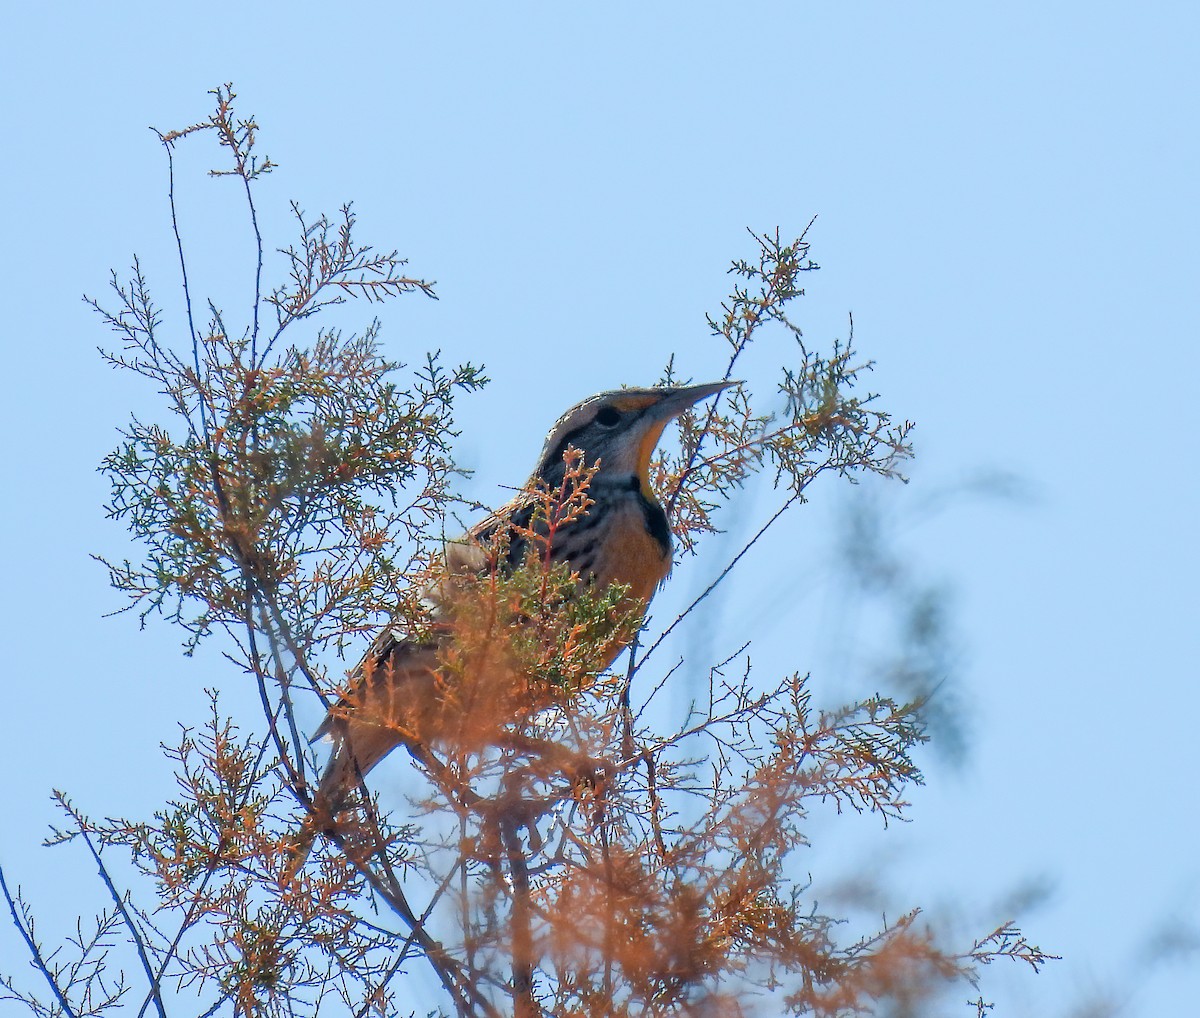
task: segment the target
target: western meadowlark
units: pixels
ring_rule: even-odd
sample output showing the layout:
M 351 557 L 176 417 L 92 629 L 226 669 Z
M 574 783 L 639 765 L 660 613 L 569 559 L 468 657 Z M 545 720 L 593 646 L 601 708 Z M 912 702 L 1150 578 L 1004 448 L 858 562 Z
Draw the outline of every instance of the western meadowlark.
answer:
M 734 383 L 720 382 L 686 387 L 627 389 L 596 394 L 569 409 L 550 430 L 531 479 L 514 502 L 474 526 L 463 540 L 446 544 L 445 575 L 483 572 L 490 564 L 482 546 L 505 530 L 505 568 L 513 568 L 524 560 L 530 533 L 537 532 L 536 501 L 530 494 L 538 486 L 561 487 L 567 469 L 564 456 L 570 447 L 581 451 L 585 465 L 599 464 L 586 489 L 591 502 L 585 514 L 553 532 L 548 549 L 551 560 L 567 563 L 580 580 L 601 589 L 620 583 L 643 609 L 672 567 L 672 539 L 666 514 L 649 482 L 649 463 L 665 426 L 681 412 Z M 445 661 L 456 632 L 452 621 L 422 639 L 413 639 L 397 625 L 389 626 L 375 641 L 351 676 L 344 698 L 330 710 L 314 737 L 331 736 L 334 748 L 314 799 L 315 811 L 294 846 L 292 872 L 302 863 L 317 829 L 330 823 L 360 779 L 398 744 L 435 741 L 445 729 Z M 485 701 L 494 685 L 483 674 L 498 663 L 477 657 L 457 682 L 477 687 Z M 599 667 L 607 667 L 623 647 L 609 646 Z M 502 705 L 483 703 L 494 718 Z M 431 595 L 437 617 L 439 596 Z

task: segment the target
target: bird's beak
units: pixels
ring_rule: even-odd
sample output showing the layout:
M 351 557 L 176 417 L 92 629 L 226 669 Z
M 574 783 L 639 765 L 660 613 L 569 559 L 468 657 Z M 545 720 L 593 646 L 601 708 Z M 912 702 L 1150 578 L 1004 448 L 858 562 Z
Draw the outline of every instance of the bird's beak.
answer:
M 741 384 L 739 381 L 722 381 L 691 386 L 664 389 L 658 402 L 648 408 L 648 416 L 658 422 L 666 423 L 696 403 L 727 388 Z
M 673 419 L 699 401 L 732 386 L 740 384 L 736 381 L 722 381 L 692 386 L 661 389 L 658 401 L 643 410 L 643 424 L 637 451 L 637 475 L 641 480 L 643 493 L 647 499 L 654 500 L 654 493 L 648 478 L 649 466 L 655 447 L 667 424 Z

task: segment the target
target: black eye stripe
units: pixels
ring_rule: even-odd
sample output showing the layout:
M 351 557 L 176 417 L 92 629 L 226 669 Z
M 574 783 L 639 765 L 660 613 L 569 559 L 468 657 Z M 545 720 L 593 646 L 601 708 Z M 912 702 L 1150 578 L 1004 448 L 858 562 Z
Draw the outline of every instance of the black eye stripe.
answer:
M 611 406 L 607 406 L 600 409 L 595 418 L 596 422 L 605 427 L 611 427 L 616 425 L 621 418 L 620 412 Z

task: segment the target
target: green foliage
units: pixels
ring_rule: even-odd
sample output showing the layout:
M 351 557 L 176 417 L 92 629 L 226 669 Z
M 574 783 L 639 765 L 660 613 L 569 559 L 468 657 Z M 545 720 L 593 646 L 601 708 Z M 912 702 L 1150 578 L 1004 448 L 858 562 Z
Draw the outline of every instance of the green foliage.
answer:
M 752 234 L 759 250 L 756 261 L 736 260 L 729 271 L 739 279 L 719 314 L 706 317 L 712 334 L 724 340 L 731 351 L 724 376 L 728 380 L 762 328 L 775 324 L 793 339 L 799 363 L 784 366 L 778 391 L 786 398 L 781 415 L 755 413 L 747 387 L 741 386 L 705 413 L 690 411 L 681 416 L 679 451 L 666 454 L 655 464 L 656 488 L 670 493 L 667 507 L 683 551 L 694 553 L 700 536 L 717 530 L 712 514 L 754 475 L 768 466 L 774 470 L 774 486 L 790 492 L 798 502 L 811 481 L 828 470 L 852 479 L 856 472 L 896 478 L 900 464 L 911 455 L 910 422 L 895 424 L 890 414 L 878 408 L 876 394 L 859 395 L 854 391 L 874 365 L 855 358 L 852 335 L 844 344 L 836 340 L 829 356 L 807 349 L 800 329 L 787 317 L 790 303 L 805 294 L 799 283 L 803 274 L 820 268 L 810 258 L 806 233 L 791 243 L 782 242 L 779 234 Z M 676 370 L 673 356 L 663 374 L 663 384 L 675 384 Z
M 127 593 L 141 617 L 164 611 L 189 633 L 188 650 L 215 628 L 240 630 L 255 590 L 272 590 L 278 619 L 306 650 L 344 642 L 395 610 L 397 578 L 437 554 L 431 524 L 443 517 L 448 500 L 455 393 L 476 389 L 487 380 L 471 363 L 446 369 L 434 352 L 414 371 L 382 355 L 377 319 L 356 335 L 319 329 L 308 345 L 276 346 L 286 328 L 353 294 L 377 300 L 417 290 L 433 296 L 431 284 L 405 276 L 396 253 L 381 255 L 354 240 L 354 217 L 346 206 L 336 231 L 325 216 L 308 225 L 296 205 L 301 241 L 285 250 L 288 280 L 262 299 L 276 311 L 276 327 L 264 344 L 260 339 L 259 303 L 241 332 L 231 331 L 214 304 L 206 330 L 194 329 L 188 293 L 188 330 L 166 329 L 138 261 L 127 284 L 112 276 L 115 310 L 87 300 L 120 339 L 118 351 L 101 353 L 110 364 L 150 379 L 166 397 L 172 418 L 165 422 L 129 421 L 119 446 L 101 464 L 112 485 L 109 515 L 124 522 L 146 549 L 142 562 L 107 562 L 114 587 Z M 169 155 L 180 138 L 211 128 L 234 156 L 234 172 L 249 183 L 275 164 L 251 156 L 257 125 L 233 117 L 231 90 L 217 89 L 218 107 L 211 120 L 160 135 Z M 182 334 L 191 342 L 181 350 L 162 336 Z
M 740 1015 L 741 1001 L 766 988 L 780 1009 L 830 1018 L 870 1013 L 880 999 L 926 1000 L 938 981 L 1004 956 L 1039 965 L 1047 956 L 1007 925 L 960 953 L 941 946 L 911 912 L 864 937 L 840 936 L 840 918 L 817 909 L 799 863 L 818 806 L 903 819 L 908 789 L 922 780 L 912 755 L 925 736 L 914 706 L 878 696 L 831 711 L 814 710 L 802 673 L 760 684 L 742 648 L 709 671 L 708 695 L 671 731 L 648 708 L 675 668 L 650 673 L 655 650 L 822 473 L 894 476 L 909 453 L 909 429 L 856 390 L 870 368 L 845 341 L 826 354 L 811 352 L 787 314 L 813 264 L 806 239 L 755 234 L 756 258 L 733 263 L 734 292 L 707 324 L 728 352 L 726 381 L 769 326 L 789 356 L 778 384 L 783 410 L 760 413 L 746 384 L 680 421 L 679 433 L 650 469 L 681 552 L 695 552 L 737 490 L 762 476 L 781 503 L 702 595 L 639 651 L 646 605 L 618 583 L 599 590 L 553 559 L 554 534 L 588 514 L 596 466 L 568 448 L 560 485 L 535 484 L 443 558 L 442 524 L 451 501 L 455 398 L 487 381 L 473 364 L 446 367 L 431 353 L 413 370 L 383 354 L 376 320 L 357 333 L 285 331 L 351 295 L 380 300 L 433 287 L 402 272 L 403 260 L 357 243 L 352 211 L 310 221 L 293 205 L 301 237 L 283 252 L 282 282 L 264 288 L 264 248 L 251 186 L 276 164 L 255 154 L 257 123 L 236 117 L 227 85 L 208 119 L 160 136 L 173 178 L 175 145 L 212 131 L 232 163 L 214 173 L 242 181 L 258 252 L 253 306 L 234 331 L 212 302 L 207 327 L 195 328 L 184 244 L 179 240 L 188 322 L 168 329 L 136 259 L 128 282 L 113 277 L 114 310 L 89 302 L 121 339 L 107 362 L 151 380 L 166 400 L 163 420 L 131 420 L 102 466 L 111 483 L 109 510 L 141 544 L 141 558 L 105 564 L 141 620 L 160 612 L 187 631 L 187 652 L 218 630 L 227 656 L 256 686 L 263 712 L 251 725 L 235 724 L 217 708 L 167 752 L 180 792 L 148 821 L 91 820 L 60 795 L 68 822 L 51 841 L 86 845 L 114 906 L 63 955 L 43 948 L 28 907 L 2 884 L 12 917 L 51 996 L 45 999 L 4 976 L 4 995 L 39 1015 L 105 1015 L 131 993 L 125 978 L 110 980 L 112 942 L 123 939 L 146 982 L 141 1011 L 200 1001 L 207 1015 L 317 1015 L 334 996 L 358 1016 L 409 1011 L 403 980 L 418 964 L 437 981 L 457 1015 Z M 401 699 L 432 691 L 398 741 L 411 759 L 406 797 L 314 793 L 314 759 L 299 731 L 295 688 L 331 704 L 352 688 L 377 689 L 370 663 L 341 684 L 330 659 L 386 620 L 374 649 L 393 641 L 426 663 L 385 694 Z M 114 850 L 126 854 L 144 883 L 120 892 L 110 864 Z M 297 849 L 304 832 L 318 843 L 311 861 Z M 334 715 L 349 718 L 363 705 L 341 700 Z M 632 645 L 620 671 L 609 671 L 618 652 Z

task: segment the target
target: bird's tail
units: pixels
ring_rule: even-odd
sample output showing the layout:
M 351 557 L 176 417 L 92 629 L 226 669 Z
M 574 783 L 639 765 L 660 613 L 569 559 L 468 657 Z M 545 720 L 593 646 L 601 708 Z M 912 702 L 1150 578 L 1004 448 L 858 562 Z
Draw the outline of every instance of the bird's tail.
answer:
M 280 886 L 286 886 L 291 883 L 307 861 L 318 835 L 335 831 L 338 815 L 344 810 L 351 789 L 357 786 L 357 769 L 353 757 L 345 740 L 338 740 L 312 800 L 311 808 L 296 832 L 284 847 L 284 866 L 280 876 Z

